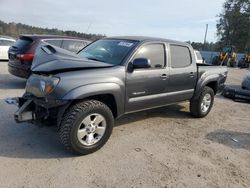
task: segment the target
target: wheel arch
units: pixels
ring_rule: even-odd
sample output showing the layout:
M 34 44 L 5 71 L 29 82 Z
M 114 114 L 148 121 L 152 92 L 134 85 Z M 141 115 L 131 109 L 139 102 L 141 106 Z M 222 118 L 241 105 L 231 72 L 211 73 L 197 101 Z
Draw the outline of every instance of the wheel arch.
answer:
M 218 75 L 214 74 L 216 75 L 212 75 L 207 77 L 203 80 L 204 79 L 200 79 L 197 83 L 196 90 L 193 97 L 191 98 L 193 99 L 197 99 L 199 96 L 201 92 L 205 86 L 210 87 L 212 89 L 213 89 L 215 95 L 217 93 L 218 89 Z
M 106 104 L 112 111 L 115 118 L 120 116 L 120 115 L 124 113 L 124 100 L 123 93 L 125 92 L 123 88 L 119 85 L 115 83 L 97 83 L 99 84 L 94 84 L 86 85 L 76 88 L 67 93 L 63 98 L 63 100 L 68 100 L 72 102 L 73 103 L 83 100 L 88 99 L 92 99 L 97 100 Z

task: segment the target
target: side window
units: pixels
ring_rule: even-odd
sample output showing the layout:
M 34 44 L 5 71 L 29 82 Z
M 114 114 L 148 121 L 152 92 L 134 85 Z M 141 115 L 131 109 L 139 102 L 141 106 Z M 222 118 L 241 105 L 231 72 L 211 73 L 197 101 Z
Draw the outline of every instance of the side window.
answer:
M 0 40 L 0 46 L 4 46 L 4 40 Z
M 165 49 L 163 44 L 148 44 L 139 49 L 139 51 L 138 51 L 133 59 L 140 58 L 145 58 L 149 59 L 151 64 L 151 68 L 163 68 L 165 65 Z
M 62 41 L 61 39 L 57 40 L 43 40 L 46 42 L 52 45 L 59 47 L 61 47 Z
M 171 59 L 171 67 L 174 68 L 179 68 L 186 67 L 190 65 L 192 61 L 191 60 L 191 55 L 188 47 L 175 45 L 170 45 Z
M 82 41 L 72 40 L 63 40 L 62 48 L 70 51 L 75 53 L 77 52 L 85 46 L 83 42 Z

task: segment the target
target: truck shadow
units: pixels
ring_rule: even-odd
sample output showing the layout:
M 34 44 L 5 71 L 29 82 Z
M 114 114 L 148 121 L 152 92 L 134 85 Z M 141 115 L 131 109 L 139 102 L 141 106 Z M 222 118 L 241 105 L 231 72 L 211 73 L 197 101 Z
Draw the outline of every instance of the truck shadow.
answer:
M 26 80 L 24 79 L 18 78 L 9 74 L 0 74 L 0 89 L 24 89 L 26 84 Z
M 0 156 L 11 158 L 39 159 L 59 158 L 63 158 L 76 157 L 76 156 L 67 151 L 64 147 L 60 142 L 59 137 L 56 126 L 46 127 L 40 127 L 28 124 L 29 123 L 16 124 L 13 119 L 13 114 L 17 108 L 14 106 L 10 106 L 4 103 L 3 100 L 0 100 L 0 141 Z M 179 105 L 173 105 L 167 107 L 150 110 L 143 112 L 134 113 L 123 117 L 116 121 L 116 126 L 118 126 L 129 123 L 142 120 L 147 121 L 148 118 L 157 117 L 166 117 L 166 122 L 168 118 L 191 118 L 188 112 L 182 112 L 183 106 Z
M 230 147 L 234 149 L 243 149 L 250 150 L 250 133 L 239 132 L 226 130 L 216 130 L 216 131 L 209 133 L 206 136 L 207 139 L 217 143 L 225 145 Z
M 150 118 L 160 117 L 171 118 L 185 119 L 192 118 L 190 115 L 190 113 L 186 111 L 184 111 L 185 107 L 184 105 L 176 104 L 172 105 L 171 105 L 164 107 L 148 110 L 134 113 L 128 114 L 122 117 L 117 120 L 115 126 L 119 126 L 130 123 L 143 120 L 146 120 Z

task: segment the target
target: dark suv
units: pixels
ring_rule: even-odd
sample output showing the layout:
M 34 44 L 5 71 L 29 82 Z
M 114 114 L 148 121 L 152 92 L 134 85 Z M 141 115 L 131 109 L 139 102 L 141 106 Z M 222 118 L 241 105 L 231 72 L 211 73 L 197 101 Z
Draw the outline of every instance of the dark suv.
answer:
M 30 76 L 31 72 L 30 70 L 35 52 L 37 47 L 41 42 L 45 42 L 58 47 L 65 49 L 74 53 L 76 53 L 85 46 L 90 43 L 89 41 L 73 37 L 64 36 L 46 35 L 21 35 L 14 45 L 10 47 L 8 54 L 9 56 L 9 60 L 8 69 L 10 73 L 18 77 L 24 78 L 28 78 Z

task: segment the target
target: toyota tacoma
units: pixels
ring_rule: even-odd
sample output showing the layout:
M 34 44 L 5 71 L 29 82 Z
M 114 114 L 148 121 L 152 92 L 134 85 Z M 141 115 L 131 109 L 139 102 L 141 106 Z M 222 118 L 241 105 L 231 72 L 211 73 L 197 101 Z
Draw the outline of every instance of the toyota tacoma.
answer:
M 99 149 L 104 145 L 111 135 L 114 124 L 114 119 L 118 118 L 125 114 L 159 107 L 183 101 L 189 101 L 191 115 L 198 118 L 205 117 L 210 111 L 213 105 L 214 99 L 214 95 L 222 90 L 227 76 L 227 71 L 226 67 L 218 66 L 211 66 L 204 64 L 196 64 L 194 51 L 190 44 L 165 39 L 146 37 L 137 37 L 127 36 L 125 37 L 111 37 L 98 40 L 88 45 L 75 55 L 49 44 L 44 43 L 37 49 L 31 69 L 32 73 L 27 82 L 25 92 L 23 97 L 7 99 L 8 103 L 16 103 L 20 107 L 14 115 L 16 122 L 28 122 L 36 124 L 49 124 L 58 126 L 58 130 L 61 142 L 68 149 L 77 154 L 89 154 Z

